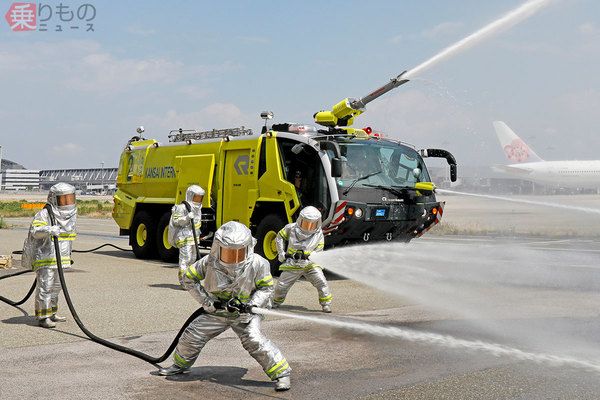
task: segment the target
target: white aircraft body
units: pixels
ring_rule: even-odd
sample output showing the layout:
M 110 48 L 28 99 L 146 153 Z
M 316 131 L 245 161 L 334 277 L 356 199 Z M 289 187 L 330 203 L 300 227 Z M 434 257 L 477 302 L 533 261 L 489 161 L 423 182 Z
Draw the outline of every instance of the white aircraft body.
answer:
M 600 188 L 600 160 L 578 161 L 546 161 L 542 159 L 519 137 L 502 121 L 494 121 L 493 124 L 499 141 L 507 157 L 514 164 L 506 165 L 497 165 L 493 167 L 496 171 L 505 172 L 521 179 L 532 181 L 554 186 L 574 188 Z

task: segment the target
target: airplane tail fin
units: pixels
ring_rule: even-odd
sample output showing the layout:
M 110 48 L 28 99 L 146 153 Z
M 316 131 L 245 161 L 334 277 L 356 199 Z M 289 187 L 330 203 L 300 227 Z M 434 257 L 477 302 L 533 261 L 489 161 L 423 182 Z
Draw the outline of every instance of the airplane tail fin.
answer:
M 498 139 L 507 157 L 511 162 L 515 163 L 536 162 L 543 161 L 533 150 L 502 121 L 494 121 L 493 124 Z

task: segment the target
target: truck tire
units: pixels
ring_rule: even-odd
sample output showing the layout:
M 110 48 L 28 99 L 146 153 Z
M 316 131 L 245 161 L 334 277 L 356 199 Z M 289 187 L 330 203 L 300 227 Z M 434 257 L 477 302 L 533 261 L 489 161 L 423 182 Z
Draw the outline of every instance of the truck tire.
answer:
M 275 246 L 275 238 L 278 232 L 284 227 L 286 223 L 283 218 L 276 214 L 271 214 L 264 217 L 259 223 L 256 230 L 256 234 L 257 244 L 255 248 L 256 253 L 262 256 L 269 261 L 271 268 L 271 273 L 274 277 L 280 275 L 279 267 L 280 263 L 277 258 L 277 250 Z
M 140 211 L 134 216 L 130 232 L 130 242 L 135 256 L 140 259 L 152 259 L 156 254 L 156 220 L 152 215 L 145 211 Z
M 156 248 L 160 259 L 165 262 L 177 262 L 179 252 L 177 248 L 171 245 L 168 241 L 168 232 L 169 222 L 171 217 L 171 213 L 170 211 L 163 214 L 160 219 L 158 223 L 156 238 Z

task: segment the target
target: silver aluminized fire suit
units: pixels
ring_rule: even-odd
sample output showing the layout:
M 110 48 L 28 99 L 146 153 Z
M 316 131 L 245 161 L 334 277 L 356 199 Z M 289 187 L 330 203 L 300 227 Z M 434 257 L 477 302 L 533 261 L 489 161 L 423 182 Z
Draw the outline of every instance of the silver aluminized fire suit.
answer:
M 278 269 L 282 271 L 276 286 L 273 301 L 275 308 L 283 303 L 290 288 L 300 277 L 304 276 L 318 291 L 320 304 L 325 312 L 330 312 L 330 307 L 332 295 L 326 279 L 320 266 L 309 259 L 310 253 L 323 250 L 324 244 L 324 238 L 321 228 L 321 213 L 314 207 L 310 206 L 302 209 L 296 223 L 289 224 L 279 231 L 276 238 L 276 242 L 279 258 L 283 263 Z M 308 231 L 301 228 L 303 224 L 308 221 L 315 227 Z
M 186 189 L 186 200 L 191 207 L 191 211 L 188 211 L 185 205 L 181 204 L 173 206 L 169 226 L 169 242 L 174 246 L 179 247 L 179 256 L 180 280 L 187 267 L 191 264 L 196 261 L 197 251 L 195 245 L 191 223 L 193 217 L 197 239 L 200 235 L 202 211 L 202 202 L 194 202 L 194 196 L 204 196 L 205 192 L 204 189 L 197 185 L 192 185 Z
M 50 188 L 47 201 L 53 212 L 56 224 L 52 225 L 48 211 L 44 208 L 36 214 L 31 224 L 27 238 L 24 245 L 23 253 L 26 254 L 32 268 L 36 273 L 37 284 L 35 302 L 35 315 L 40 321 L 49 318 L 54 318 L 58 310 L 58 296 L 61 289 L 54 244 L 53 237 L 58 238 L 62 267 L 69 268 L 71 264 L 71 257 L 72 243 L 76 236 L 77 209 L 75 204 L 67 206 L 58 206 L 57 197 L 75 193 L 75 187 L 65 183 L 57 183 Z
M 238 335 L 243 346 L 260 365 L 272 381 L 290 375 L 291 369 L 278 348 L 264 336 L 260 329 L 261 317 L 255 314 L 231 312 L 215 307 L 219 302 L 225 302 L 236 297 L 240 302 L 253 306 L 264 308 L 269 306 L 273 288 L 273 282 L 268 261 L 253 252 L 255 242 L 249 229 L 240 223 L 231 221 L 222 226 L 216 231 L 211 253 L 189 267 L 182 279 L 184 286 L 207 312 L 193 321 L 183 334 L 174 354 L 174 364 L 182 369 L 187 369 L 195 362 L 205 344 L 211 339 L 230 328 Z M 243 259 L 236 263 L 224 263 L 221 254 L 224 249 L 245 249 Z

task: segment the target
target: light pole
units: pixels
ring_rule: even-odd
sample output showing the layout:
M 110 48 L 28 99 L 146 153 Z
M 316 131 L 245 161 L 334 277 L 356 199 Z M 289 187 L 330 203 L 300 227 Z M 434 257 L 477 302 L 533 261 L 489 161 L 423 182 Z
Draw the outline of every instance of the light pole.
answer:
M 104 188 L 104 179 L 103 175 L 104 171 L 104 161 L 102 161 L 101 164 L 101 190 L 100 194 L 103 194 Z
M 2 175 L 2 147 L 0 144 L 0 190 L 2 190 L 2 184 L 3 180 Z

